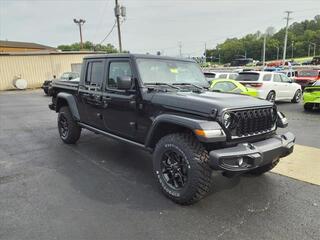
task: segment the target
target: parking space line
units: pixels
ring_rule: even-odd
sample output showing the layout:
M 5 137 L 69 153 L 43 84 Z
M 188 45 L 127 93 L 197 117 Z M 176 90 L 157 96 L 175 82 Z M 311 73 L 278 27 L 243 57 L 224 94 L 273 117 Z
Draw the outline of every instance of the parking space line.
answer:
M 320 149 L 318 148 L 311 147 L 295 144 L 295 148 L 293 153 L 287 157 L 280 160 L 279 164 L 272 170 L 272 172 L 287 176 L 295 179 L 314 184 L 320 185 Z

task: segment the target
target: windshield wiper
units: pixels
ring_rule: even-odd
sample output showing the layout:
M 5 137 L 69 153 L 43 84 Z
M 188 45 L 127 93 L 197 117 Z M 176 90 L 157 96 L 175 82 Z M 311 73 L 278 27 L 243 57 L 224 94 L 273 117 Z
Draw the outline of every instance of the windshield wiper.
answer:
M 154 83 L 144 83 L 144 85 L 149 85 L 164 86 L 168 86 L 172 88 L 180 90 L 180 88 L 167 83 L 160 82 L 156 82 Z
M 201 90 L 205 89 L 209 89 L 208 88 L 202 87 L 195 84 L 189 83 L 174 83 L 171 85 L 185 85 L 189 86 L 187 85 L 192 86 L 196 88 Z

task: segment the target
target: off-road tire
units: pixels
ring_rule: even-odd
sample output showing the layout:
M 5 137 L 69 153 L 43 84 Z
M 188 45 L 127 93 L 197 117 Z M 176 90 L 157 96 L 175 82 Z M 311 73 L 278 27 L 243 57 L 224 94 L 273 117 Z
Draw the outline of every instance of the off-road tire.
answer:
M 295 93 L 295 94 L 292 100 L 290 101 L 293 103 L 299 103 L 301 99 L 302 93 L 302 92 L 299 88 Z
M 190 134 L 184 133 L 178 133 L 165 136 L 157 143 L 153 155 L 153 168 L 154 174 L 161 189 L 165 196 L 179 204 L 188 205 L 195 203 L 204 197 L 209 193 L 211 186 L 211 175 L 212 171 L 209 165 L 209 156 L 207 151 L 199 141 L 195 137 Z M 186 159 L 187 167 L 187 180 L 181 190 L 174 189 L 168 185 L 163 173 L 162 174 L 161 162 L 168 151 L 175 151 Z
M 274 91 L 270 91 L 267 96 L 266 99 L 267 100 L 271 102 L 275 102 L 276 97 L 276 93 Z
M 253 170 L 249 171 L 249 174 L 258 176 L 263 174 L 271 170 L 279 163 L 280 159 L 277 160 L 271 163 L 257 168 Z
M 60 108 L 58 116 L 58 128 L 60 136 L 60 137 L 64 143 L 71 144 L 75 144 L 78 140 L 80 138 L 81 132 L 81 127 L 75 122 L 69 109 L 69 107 L 65 106 L 64 106 Z M 63 132 L 62 122 L 61 124 L 62 117 L 65 122 L 66 122 L 67 126 L 67 132 L 65 135 Z

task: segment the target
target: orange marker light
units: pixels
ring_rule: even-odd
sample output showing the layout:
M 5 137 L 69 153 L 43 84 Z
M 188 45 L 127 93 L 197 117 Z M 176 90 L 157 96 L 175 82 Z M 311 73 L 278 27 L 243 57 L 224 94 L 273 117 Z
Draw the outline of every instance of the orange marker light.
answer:
M 200 129 L 198 129 L 194 130 L 194 131 L 196 135 L 205 137 L 206 135 L 204 130 Z

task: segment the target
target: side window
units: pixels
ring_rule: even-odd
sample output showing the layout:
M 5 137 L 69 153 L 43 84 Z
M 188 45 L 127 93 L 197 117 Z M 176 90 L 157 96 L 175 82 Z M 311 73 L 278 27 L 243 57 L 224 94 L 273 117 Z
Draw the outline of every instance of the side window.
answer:
M 235 80 L 237 78 L 238 74 L 232 73 L 229 75 L 229 79 Z
M 221 74 L 217 77 L 223 79 L 227 79 L 227 74 Z
M 265 74 L 263 77 L 263 81 L 271 81 L 272 75 L 270 74 Z
M 123 77 L 127 76 L 131 77 L 132 75 L 130 64 L 129 62 L 124 62 L 126 61 L 120 62 L 120 61 L 118 62 L 111 62 L 109 66 L 108 81 L 108 86 L 106 87 L 113 89 L 117 89 L 117 81 L 118 77 Z
M 282 82 L 283 82 L 287 83 L 291 81 L 287 76 L 283 74 L 282 76 L 281 74 Z
M 276 82 L 281 82 L 281 78 L 279 74 L 274 74 L 274 78 L 273 81 Z
M 92 61 L 88 63 L 88 65 L 86 79 L 86 84 L 90 84 L 89 85 L 101 87 L 103 80 L 104 69 L 104 65 L 102 61 Z
M 236 87 L 236 85 L 230 82 L 217 82 L 212 88 L 212 89 L 217 90 L 224 92 L 228 92 L 234 90 Z

